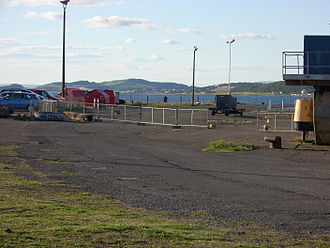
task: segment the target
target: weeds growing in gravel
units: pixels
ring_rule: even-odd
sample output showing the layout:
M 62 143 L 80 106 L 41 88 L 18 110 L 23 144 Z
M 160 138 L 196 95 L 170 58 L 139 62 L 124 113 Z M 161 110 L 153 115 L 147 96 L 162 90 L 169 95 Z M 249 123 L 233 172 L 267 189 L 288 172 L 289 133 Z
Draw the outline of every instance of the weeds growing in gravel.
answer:
M 235 125 L 248 124 L 252 123 L 252 121 L 250 121 L 246 120 L 242 121 L 235 120 L 231 118 L 227 120 L 221 120 L 217 121 L 217 123 L 222 124 L 231 124 Z
M 235 144 L 235 143 L 222 140 L 219 140 L 215 142 L 210 142 L 208 147 L 202 150 L 202 151 L 207 152 L 227 152 L 244 151 L 248 151 L 252 150 L 256 148 L 254 145 L 248 144 Z

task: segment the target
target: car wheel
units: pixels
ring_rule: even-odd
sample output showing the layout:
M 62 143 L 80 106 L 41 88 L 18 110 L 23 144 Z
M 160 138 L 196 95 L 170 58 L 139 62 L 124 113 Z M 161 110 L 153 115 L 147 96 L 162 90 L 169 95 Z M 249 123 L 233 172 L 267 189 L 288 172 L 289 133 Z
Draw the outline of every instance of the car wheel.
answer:
M 29 104 L 27 108 L 27 109 L 29 112 L 33 112 L 35 108 L 35 106 L 30 104 Z

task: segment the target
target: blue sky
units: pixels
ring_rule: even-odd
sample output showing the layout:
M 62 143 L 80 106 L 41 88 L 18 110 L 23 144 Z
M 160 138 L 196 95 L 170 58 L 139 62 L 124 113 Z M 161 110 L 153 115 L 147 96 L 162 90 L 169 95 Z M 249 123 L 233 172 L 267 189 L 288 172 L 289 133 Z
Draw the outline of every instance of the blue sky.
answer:
M 141 78 L 152 81 L 165 82 L 178 82 L 191 85 L 192 79 L 192 66 L 193 46 L 199 47 L 196 56 L 196 86 L 202 86 L 221 83 L 228 81 L 228 46 L 225 42 L 235 37 L 236 41 L 232 45 L 232 82 L 261 81 L 274 81 L 281 80 L 281 53 L 285 50 L 303 50 L 303 36 L 307 34 L 330 35 L 330 0 L 178 0 L 71 0 L 67 8 L 66 59 L 66 81 L 88 80 L 98 82 L 130 78 Z M 61 81 L 63 7 L 57 0 L 0 0 L 0 83 L 42 84 Z

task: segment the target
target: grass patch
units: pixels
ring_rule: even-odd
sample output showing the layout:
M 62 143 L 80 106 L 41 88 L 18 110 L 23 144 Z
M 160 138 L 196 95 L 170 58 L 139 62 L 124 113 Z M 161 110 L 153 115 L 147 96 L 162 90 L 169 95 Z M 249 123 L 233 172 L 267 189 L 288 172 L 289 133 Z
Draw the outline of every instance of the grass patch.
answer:
M 4 146 L 0 146 L 0 156 L 3 155 L 17 156 L 17 153 L 15 149 L 17 149 L 21 146 L 17 145 L 8 145 Z
M 176 132 L 182 132 L 191 131 L 194 129 L 182 128 L 180 129 L 174 129 L 171 131 Z
M 252 150 L 256 148 L 254 145 L 248 144 L 236 144 L 232 142 L 228 142 L 223 140 L 219 140 L 215 142 L 210 142 L 208 147 L 203 149 L 202 151 L 207 152 L 227 152 L 244 151 L 248 151 Z
M 217 123 L 222 124 L 231 124 L 235 125 L 248 124 L 252 123 L 252 121 L 245 120 L 243 121 L 238 121 L 231 118 L 227 120 L 221 120 L 217 121 Z
M 304 239 L 294 238 L 290 235 L 271 228 L 251 223 L 234 223 L 215 220 L 205 211 L 198 211 L 190 215 L 186 214 L 185 219 L 180 214 L 180 219 L 170 218 L 163 212 L 156 212 L 132 208 L 118 201 L 111 200 L 109 196 L 92 194 L 88 192 L 84 192 L 45 180 L 43 183 L 29 180 L 14 175 L 15 171 L 25 169 L 24 162 L 20 161 L 14 166 L 0 163 L 0 171 L 6 174 L 0 173 L 0 247 L 149 247 L 250 247 L 329 247 L 329 236 L 308 236 Z
M 40 151 L 48 152 L 57 151 L 55 149 L 40 149 Z
M 1 247 L 21 247 L 27 245 L 33 247 L 131 247 L 158 247 L 171 246 L 192 247 L 193 245 L 213 247 L 219 246 L 228 247 L 236 246 L 236 242 L 231 241 L 221 233 L 221 230 L 203 226 L 195 222 L 186 223 L 169 219 L 159 214 L 131 208 L 119 202 L 108 199 L 108 197 L 75 191 L 48 189 L 43 188 L 42 185 L 32 181 L 30 182 L 12 175 L 0 175 L 0 199 L 1 205 L 0 239 Z
M 0 146 L 0 150 L 12 150 L 17 149 L 20 147 L 17 145 L 11 145 L 9 146 Z
M 19 114 L 13 118 L 16 120 L 28 121 L 32 119 L 32 117 L 30 115 L 26 114 Z
M 57 159 L 47 158 L 36 158 L 35 160 L 42 162 L 52 163 L 57 164 L 61 164 L 74 163 L 71 161 L 66 161 Z
M 80 175 L 80 173 L 76 172 L 62 171 L 61 174 L 64 175 L 69 176 L 73 176 Z

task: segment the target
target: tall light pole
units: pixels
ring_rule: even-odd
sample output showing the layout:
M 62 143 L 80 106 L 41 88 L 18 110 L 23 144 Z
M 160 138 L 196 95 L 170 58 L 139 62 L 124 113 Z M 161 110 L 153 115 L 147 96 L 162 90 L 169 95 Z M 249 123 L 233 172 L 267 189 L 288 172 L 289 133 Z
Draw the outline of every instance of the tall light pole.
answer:
M 231 87 L 230 83 L 231 75 L 231 44 L 236 40 L 234 39 L 230 40 L 232 41 L 227 41 L 227 44 L 229 44 L 229 72 L 228 79 L 229 89 L 228 94 L 231 95 Z
M 194 46 L 193 55 L 193 74 L 192 89 L 192 107 L 194 104 L 194 92 L 195 88 L 194 90 L 195 86 L 195 55 L 197 50 L 198 50 L 197 46 Z
M 62 97 L 65 98 L 65 33 L 66 15 L 66 11 L 67 5 L 70 0 L 64 0 L 59 2 L 62 3 L 63 7 L 63 41 L 63 45 L 62 62 Z

